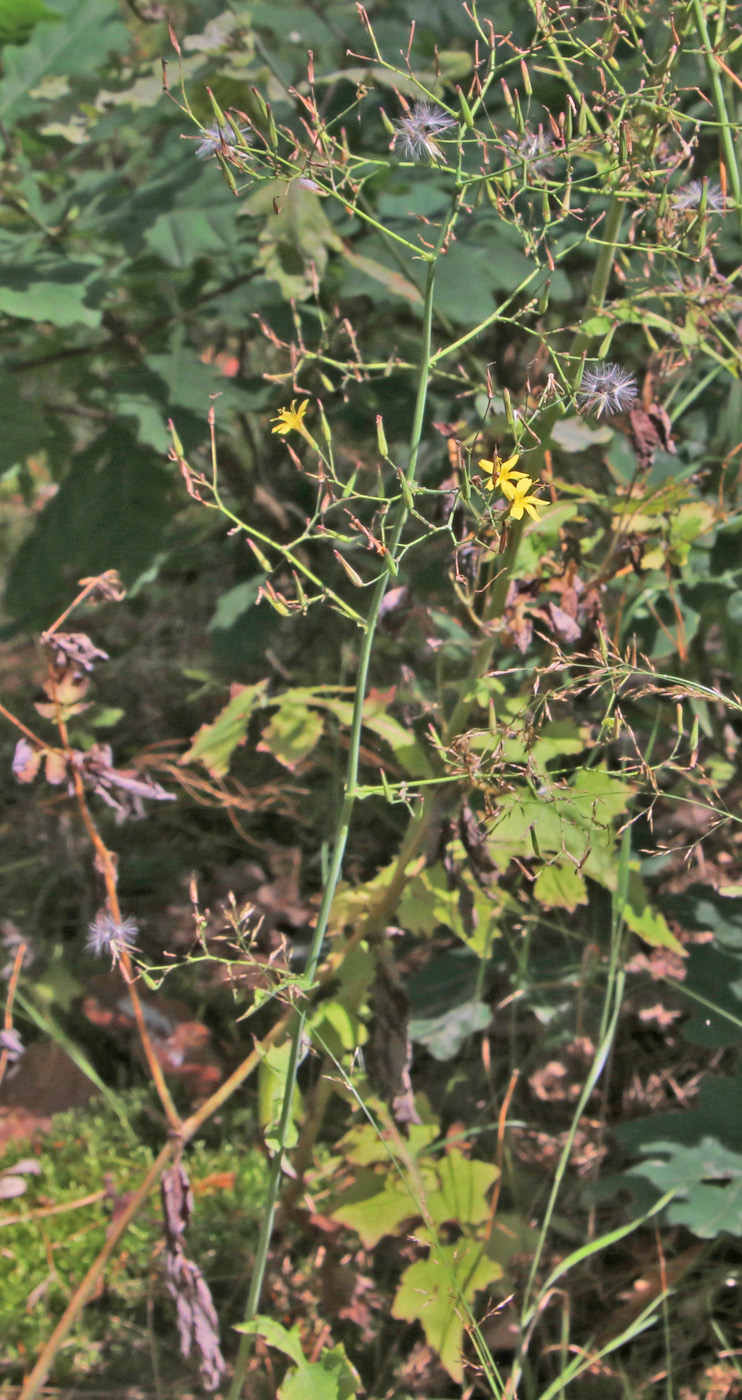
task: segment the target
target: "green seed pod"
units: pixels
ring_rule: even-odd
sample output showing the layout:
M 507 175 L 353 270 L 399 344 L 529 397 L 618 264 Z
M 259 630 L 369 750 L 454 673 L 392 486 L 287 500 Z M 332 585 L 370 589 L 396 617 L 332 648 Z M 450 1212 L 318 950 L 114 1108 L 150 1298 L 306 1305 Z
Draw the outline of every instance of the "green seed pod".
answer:
M 463 120 L 468 129 L 474 129 L 474 121 L 472 113 L 466 98 L 460 86 L 457 85 L 456 90 L 459 98 L 459 102 Z

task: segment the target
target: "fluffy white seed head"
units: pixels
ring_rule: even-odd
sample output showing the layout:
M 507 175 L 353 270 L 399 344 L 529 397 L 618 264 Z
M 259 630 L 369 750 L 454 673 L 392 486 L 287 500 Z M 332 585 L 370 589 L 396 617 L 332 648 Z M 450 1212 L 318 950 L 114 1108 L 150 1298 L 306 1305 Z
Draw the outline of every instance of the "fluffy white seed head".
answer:
M 633 374 L 619 365 L 606 362 L 601 362 L 585 369 L 577 396 L 580 407 L 586 412 L 592 413 L 597 417 L 623 412 L 633 403 L 637 396 L 637 384 Z

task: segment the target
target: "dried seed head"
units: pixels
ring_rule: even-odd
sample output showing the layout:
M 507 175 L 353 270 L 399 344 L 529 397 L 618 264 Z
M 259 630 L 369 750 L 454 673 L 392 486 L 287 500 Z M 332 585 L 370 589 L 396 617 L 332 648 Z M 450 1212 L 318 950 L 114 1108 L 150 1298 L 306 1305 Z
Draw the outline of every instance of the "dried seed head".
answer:
M 434 161 L 442 157 L 442 152 L 435 138 L 457 126 L 457 121 L 442 109 L 427 101 L 417 101 L 407 115 L 395 122 L 395 134 L 392 145 L 401 147 L 403 154 L 412 160 L 419 161 L 424 155 Z
M 507 132 L 502 139 L 513 155 L 520 157 L 529 166 L 532 173 L 544 175 L 550 173 L 554 167 L 555 144 L 551 135 L 540 126 L 536 132 L 526 126 L 521 136 L 513 132 Z
M 235 135 L 231 125 L 223 128 L 215 121 L 209 127 L 202 129 L 201 138 L 195 152 L 198 158 L 207 159 L 220 154 L 227 160 L 245 160 L 248 155 L 247 151 L 236 144 Z M 237 128 L 241 137 L 247 142 L 248 136 L 247 129 L 241 126 Z
M 585 412 L 594 413 L 597 418 L 605 414 L 610 415 L 622 412 L 629 407 L 637 397 L 637 384 L 633 374 L 619 365 L 611 363 L 601 362 L 584 370 L 581 384 L 577 396 L 579 405 Z
M 716 182 L 695 179 L 691 181 L 686 185 L 680 187 L 672 194 L 672 201 L 677 209 L 691 211 L 695 210 L 700 207 L 704 191 L 704 183 L 706 187 L 706 210 L 715 213 L 724 213 L 724 200 L 721 186 Z
M 109 955 L 112 959 L 112 965 L 116 964 L 123 953 L 130 953 L 135 947 L 138 935 L 138 927 L 136 921 L 130 917 L 117 921 L 106 908 L 98 912 L 95 921 L 90 925 L 85 949 L 97 956 Z

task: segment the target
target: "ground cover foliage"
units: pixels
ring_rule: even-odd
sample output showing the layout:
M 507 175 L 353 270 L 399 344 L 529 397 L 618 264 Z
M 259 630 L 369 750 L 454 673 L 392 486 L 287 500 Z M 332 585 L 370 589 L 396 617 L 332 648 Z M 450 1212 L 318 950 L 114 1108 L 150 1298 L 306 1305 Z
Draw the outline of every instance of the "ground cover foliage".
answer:
M 0 6 L 3 202 L 0 211 L 3 796 L 2 924 L 5 1017 L 0 1035 L 0 1392 L 30 1400 L 50 1385 L 60 1393 L 311 1397 L 616 1396 L 724 1397 L 738 1393 L 741 1190 L 742 884 L 739 871 L 741 290 L 740 7 L 714 3 L 458 4 L 392 0 L 323 4 L 7 0 Z

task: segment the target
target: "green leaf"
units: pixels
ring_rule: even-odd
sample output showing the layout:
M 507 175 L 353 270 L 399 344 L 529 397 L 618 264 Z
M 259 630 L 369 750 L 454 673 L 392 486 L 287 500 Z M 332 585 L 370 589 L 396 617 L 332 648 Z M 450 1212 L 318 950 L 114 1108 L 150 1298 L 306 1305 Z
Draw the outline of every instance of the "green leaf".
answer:
M 60 18 L 40 0 L 0 0 L 0 43 L 6 44 L 10 43 L 14 44 L 23 42 L 37 23 L 42 20 L 53 21 Z
M 436 1016 L 416 1016 L 409 1021 L 409 1037 L 414 1043 L 421 1044 L 437 1061 L 446 1061 L 454 1058 L 471 1035 L 487 1028 L 492 1023 L 492 1009 L 480 1000 L 472 999 L 456 1005 Z
M 229 630 L 237 620 L 255 605 L 260 588 L 267 578 L 267 573 L 261 573 L 229 590 L 220 597 L 214 614 L 208 625 L 208 631 Z
M 59 490 L 42 512 L 35 529 L 19 550 L 11 571 L 6 594 L 6 607 L 16 617 L 30 622 L 49 618 L 62 605 L 69 601 L 77 580 L 115 567 L 128 585 L 134 582 L 160 552 L 171 518 L 171 479 L 155 457 L 141 449 L 127 432 L 113 426 L 76 457 Z
M 261 742 L 257 745 L 258 751 L 269 752 L 286 768 L 293 771 L 314 749 L 323 731 L 323 721 L 321 716 L 307 706 L 290 701 L 283 701 L 262 733 Z
M 669 1223 L 681 1223 L 702 1238 L 714 1238 L 723 1231 L 742 1236 L 742 1119 L 738 1110 L 742 1097 L 742 1080 L 738 1077 L 733 1079 L 709 1078 L 702 1082 L 699 1097 L 693 1107 L 677 1112 L 656 1114 L 619 1127 L 616 1134 L 628 1150 L 642 1155 L 646 1160 L 623 1175 L 612 1179 L 610 1185 L 614 1188 L 629 1186 L 640 1194 L 643 1186 L 650 1186 L 655 1198 L 670 1190 L 676 1190 L 678 1199 L 667 1210 Z
M 483 1244 L 463 1238 L 455 1244 L 438 1246 L 427 1259 L 411 1265 L 403 1274 L 392 1308 L 393 1316 L 411 1322 L 417 1321 L 422 1325 L 428 1344 L 438 1352 L 442 1364 L 454 1381 L 460 1383 L 463 1379 L 463 1343 L 465 1329 L 462 1304 L 470 1304 L 479 1290 L 502 1277 L 502 1268 L 497 1262 L 486 1257 Z
M 116 0 L 57 0 L 53 8 L 61 13 L 54 23 L 40 22 L 29 40 L 23 47 L 9 47 L 3 55 L 4 72 L 0 85 L 0 123 L 9 128 L 24 115 L 44 105 L 45 99 L 42 93 L 35 95 L 43 80 L 50 75 L 90 73 L 113 52 L 125 52 L 130 47 L 131 37 L 120 17 L 120 8 Z
M 424 1192 L 424 1199 L 427 1215 L 435 1226 L 441 1227 L 448 1222 L 455 1222 L 462 1227 L 473 1227 L 483 1224 L 489 1217 L 489 1204 L 485 1196 L 500 1173 L 492 1164 L 465 1156 L 459 1148 L 453 1147 L 435 1165 L 435 1173 L 439 1183 L 435 1189 Z
M 342 1345 L 323 1351 L 317 1361 L 311 1362 L 304 1357 L 298 1326 L 288 1330 L 270 1317 L 261 1315 L 248 1323 L 238 1324 L 236 1330 L 243 1333 L 262 1337 L 267 1345 L 283 1353 L 297 1368 L 286 1377 L 278 1392 L 279 1400 L 352 1400 L 361 1390 L 360 1378 L 346 1356 Z
M 585 880 L 572 864 L 566 861 L 555 861 L 540 871 L 533 888 L 533 897 L 546 908 L 565 908 L 572 913 L 578 905 L 587 905 L 588 898 Z
M 279 1400 L 350 1400 L 361 1393 L 362 1389 L 359 1374 L 347 1359 L 342 1343 L 333 1348 L 323 1351 L 316 1362 L 308 1362 L 285 1379 L 278 1393 Z
M 685 968 L 685 977 L 680 987 L 694 1013 L 682 1024 L 683 1037 L 694 1044 L 728 1047 L 742 1042 L 742 957 L 734 950 L 703 944 L 690 947 Z
M 342 249 L 341 240 L 329 221 L 320 198 L 295 180 L 288 184 L 279 180 L 266 184 L 248 198 L 245 205 L 248 212 L 256 216 L 263 215 L 265 220 L 259 236 L 259 260 L 267 276 L 278 283 L 286 299 L 305 300 L 313 294 L 313 268 L 320 281 L 327 266 L 329 251 Z M 278 209 L 276 214 L 273 205 L 274 198 Z
M 691 931 L 711 931 L 718 942 L 731 949 L 742 949 L 742 898 L 729 896 L 730 886 L 718 891 L 710 885 L 694 884 L 680 895 L 667 895 L 662 898 L 662 908 L 685 929 Z
M 145 242 L 150 251 L 175 268 L 188 269 L 200 256 L 216 256 L 230 252 L 235 247 L 236 209 L 232 213 L 232 217 L 226 216 L 221 208 L 212 209 L 195 206 L 177 208 L 160 215 L 145 234 Z
M 202 725 L 193 739 L 191 746 L 179 761 L 184 764 L 200 760 L 214 778 L 224 777 L 229 770 L 230 762 L 234 750 L 245 743 L 247 731 L 253 713 L 263 704 L 269 681 L 265 679 L 249 686 L 234 686 L 228 703 L 212 723 Z
M 371 1168 L 360 1168 L 351 1187 L 343 1193 L 339 1204 L 330 1211 L 331 1218 L 356 1231 L 366 1248 L 373 1249 L 384 1236 L 397 1234 L 402 1223 L 419 1215 L 419 1210 L 410 1192 L 389 1162 L 385 1152 L 386 1167 L 382 1173 Z
M 650 946 L 667 948 L 681 956 L 686 956 L 686 950 L 671 931 L 662 913 L 650 907 L 643 881 L 635 871 L 631 871 L 629 875 L 628 898 L 621 911 L 624 921 L 631 930 Z
M 44 257 L 34 261 L 11 266 L 4 262 L 0 267 L 0 311 L 10 316 L 67 327 L 79 324 L 96 327 L 101 321 L 101 312 L 98 307 L 85 304 L 90 282 L 100 270 L 100 262 L 96 261 L 67 260 L 61 257 Z
M 551 438 L 563 450 L 572 454 L 585 451 L 595 444 L 603 444 L 613 440 L 613 431 L 606 423 L 595 427 L 578 415 L 557 420 L 551 431 Z
M 21 396 L 19 383 L 14 375 L 0 375 L 0 400 L 3 406 L 2 417 L 2 432 L 0 436 L 0 474 L 15 465 L 24 463 L 29 455 L 42 449 L 53 441 L 49 421 L 35 401 Z
M 294 1085 L 290 1118 L 283 1143 L 279 1139 L 278 1133 L 285 1095 L 288 1068 L 292 1055 L 292 1045 L 288 1041 L 281 1045 L 270 1047 L 261 1057 L 258 1076 L 258 1098 L 259 1120 L 267 1147 L 273 1154 L 282 1148 L 291 1150 L 298 1140 L 298 1124 L 303 1116 L 302 1097 L 298 1087 Z

